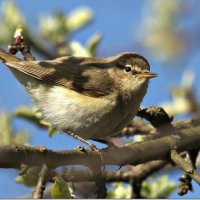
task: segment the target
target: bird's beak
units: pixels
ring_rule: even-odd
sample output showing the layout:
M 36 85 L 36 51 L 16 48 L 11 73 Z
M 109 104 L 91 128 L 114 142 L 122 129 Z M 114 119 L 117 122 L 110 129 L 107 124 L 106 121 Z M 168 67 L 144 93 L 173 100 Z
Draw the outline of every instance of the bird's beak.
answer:
M 149 72 L 147 73 L 141 74 L 140 76 L 144 78 L 147 78 L 148 79 L 157 77 L 157 74 L 155 73 Z

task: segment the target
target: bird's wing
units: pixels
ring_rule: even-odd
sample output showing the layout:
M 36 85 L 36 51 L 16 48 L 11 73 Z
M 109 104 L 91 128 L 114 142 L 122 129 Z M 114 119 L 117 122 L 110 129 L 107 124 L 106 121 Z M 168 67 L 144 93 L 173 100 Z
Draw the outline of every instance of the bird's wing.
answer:
M 11 67 L 15 68 L 23 73 L 35 78 L 48 84 L 59 85 L 86 95 L 94 97 L 98 97 L 108 95 L 112 89 L 112 85 L 113 81 L 109 76 L 105 69 L 99 68 L 94 65 L 96 65 L 92 58 L 85 58 L 69 56 L 70 57 L 65 57 L 49 61 L 26 61 L 16 60 L 13 62 L 6 58 L 2 58 L 2 53 L 0 50 L 0 59 L 5 59 L 5 64 Z M 7 63 L 6 59 L 9 60 Z

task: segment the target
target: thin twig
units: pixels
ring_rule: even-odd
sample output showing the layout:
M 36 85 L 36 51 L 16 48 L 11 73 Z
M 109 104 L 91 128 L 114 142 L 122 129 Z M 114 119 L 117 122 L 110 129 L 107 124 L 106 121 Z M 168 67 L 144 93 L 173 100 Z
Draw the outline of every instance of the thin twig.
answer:
M 94 198 L 100 199 L 98 198 L 102 199 L 106 198 L 107 194 L 106 182 L 105 181 L 102 177 L 101 165 L 99 165 L 95 163 L 90 162 L 88 166 L 92 173 L 93 177 L 95 177 L 95 179 L 93 180 L 95 184 Z
M 136 182 L 140 182 L 147 178 L 147 177 L 153 173 L 158 171 L 165 167 L 168 163 L 165 161 L 150 161 L 150 162 L 132 167 L 130 169 L 118 171 L 112 171 L 114 172 L 108 171 L 103 171 L 101 175 L 103 179 L 106 183 L 115 182 L 124 182 L 128 183 L 131 179 L 132 180 Z M 90 172 L 92 171 L 83 171 L 67 170 L 65 168 L 61 174 L 62 178 L 67 182 L 85 182 L 87 181 L 91 182 L 96 180 L 96 178 L 93 173 Z
M 143 183 L 139 182 L 134 182 L 130 181 L 133 182 L 131 184 L 132 188 L 131 195 L 131 199 L 141 199 L 142 198 L 141 193 L 141 184 Z
M 178 153 L 175 149 L 172 149 L 171 152 L 171 158 L 173 162 L 184 170 L 188 175 L 189 176 L 197 183 L 200 185 L 200 176 L 190 163 L 184 160 Z
M 167 123 L 171 123 L 173 121 L 173 117 L 169 117 L 169 116 L 162 107 L 151 106 L 153 107 L 143 108 L 145 109 L 140 109 L 137 114 L 138 117 L 141 117 L 151 122 L 151 124 L 153 124 L 156 128 L 156 126 L 160 126 Z
M 22 33 L 23 29 L 19 26 L 16 30 L 14 34 L 14 40 L 12 44 L 8 46 L 9 53 L 13 54 L 14 55 L 19 51 L 21 52 L 24 57 L 24 60 L 30 61 L 34 61 L 35 59 L 35 57 L 31 54 L 30 47 L 26 44 L 24 43 L 24 39 Z
M 20 49 L 21 52 L 24 57 L 24 60 L 30 61 L 34 61 L 35 60 L 35 56 L 34 58 L 32 54 L 31 55 L 30 47 L 25 44 L 22 43 L 21 45 L 22 47 Z
M 21 164 L 20 166 L 19 175 L 22 176 L 20 175 L 25 175 L 27 171 L 29 168 L 29 166 L 24 164 Z
M 182 176 L 179 178 L 180 184 L 178 186 L 178 194 L 181 196 L 185 195 L 185 193 L 186 195 L 188 191 L 192 191 L 193 193 L 193 187 L 191 181 L 192 183 L 192 178 L 184 171 Z
M 182 196 L 188 193 L 188 191 L 189 191 L 193 192 L 192 179 L 185 171 L 183 171 L 183 175 L 179 178 L 180 184 L 178 186 L 178 193 L 181 197 Z M 194 150 L 196 149 L 192 150 L 189 150 L 187 154 L 191 162 L 192 167 L 195 169 L 196 169 L 196 161 L 198 154 L 198 150 Z
M 48 168 L 47 170 L 47 165 L 45 164 L 43 164 L 40 172 L 38 176 L 38 181 L 35 189 L 33 193 L 33 199 L 39 199 L 43 198 L 43 193 L 45 189 L 46 180 L 47 172 Z
M 155 128 L 150 124 L 146 124 L 141 121 L 143 120 L 133 120 L 130 124 L 123 128 L 121 132 L 116 134 L 116 135 L 112 136 L 115 137 L 121 137 L 125 136 L 128 137 L 136 135 L 155 135 L 157 132 Z
M 190 159 L 192 165 L 194 169 L 196 169 L 196 165 L 197 157 L 199 152 L 200 151 L 195 149 L 193 150 L 188 151 L 188 155 Z
M 137 114 L 137 116 L 145 119 L 151 123 L 154 127 L 161 131 L 163 131 L 163 126 L 165 129 L 169 129 L 172 128 L 171 122 L 173 121 L 173 117 L 171 117 L 167 114 L 163 108 L 154 106 L 153 107 L 143 108 L 145 109 L 140 109 Z

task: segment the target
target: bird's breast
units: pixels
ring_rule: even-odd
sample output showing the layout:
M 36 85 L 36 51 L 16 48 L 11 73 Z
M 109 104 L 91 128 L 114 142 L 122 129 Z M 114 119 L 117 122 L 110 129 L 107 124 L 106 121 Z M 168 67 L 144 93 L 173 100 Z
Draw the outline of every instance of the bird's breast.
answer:
M 86 96 L 77 92 L 63 87 L 57 86 L 50 87 L 43 84 L 28 90 L 33 99 L 42 111 L 46 119 L 52 123 L 55 127 L 63 131 L 70 131 L 86 139 L 96 139 L 106 137 L 114 134 L 118 131 L 122 129 L 135 115 L 139 107 L 141 99 L 136 98 L 131 99 L 125 104 L 119 101 L 119 97 L 115 94 L 111 94 L 107 96 L 99 97 L 98 98 Z
M 99 132 L 100 127 L 107 126 L 104 124 L 109 122 L 107 121 L 114 121 L 114 119 L 111 120 L 111 117 L 116 118 L 112 114 L 116 106 L 116 102 L 115 97 L 111 95 L 105 98 L 104 97 L 96 98 L 83 95 L 71 90 L 59 86 L 55 86 L 50 88 L 43 85 L 41 85 L 37 88 L 29 89 L 29 92 L 36 103 L 42 111 L 46 119 L 50 121 L 54 126 L 61 130 L 67 131 L 67 130 L 71 131 L 84 138 L 91 138 L 94 133 Z M 108 127 L 108 131 L 110 131 Z M 104 132 L 104 130 L 101 131 Z

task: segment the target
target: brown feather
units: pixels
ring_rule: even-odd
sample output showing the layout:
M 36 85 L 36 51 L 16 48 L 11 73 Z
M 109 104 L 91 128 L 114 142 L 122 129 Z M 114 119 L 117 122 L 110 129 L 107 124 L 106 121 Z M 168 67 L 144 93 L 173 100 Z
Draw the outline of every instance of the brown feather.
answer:
M 22 60 L 9 53 L 5 52 L 4 50 L 0 48 L 0 59 L 3 63 L 12 62 L 17 62 L 22 61 Z
M 0 49 L 0 58 L 5 64 L 18 70 L 36 79 L 52 85 L 59 85 L 86 95 L 94 97 L 99 97 L 107 95 L 116 88 L 116 80 L 121 80 L 126 74 L 124 73 L 122 68 L 123 68 L 127 62 L 133 66 L 137 66 L 143 70 L 150 70 L 150 68 L 147 60 L 141 56 L 135 53 L 130 53 L 126 52 L 115 56 L 106 58 L 88 57 L 77 57 L 73 56 L 63 57 L 48 61 L 22 61 L 14 56 Z M 116 75 L 115 78 L 109 76 L 108 68 L 114 69 Z
M 97 97 L 108 95 L 112 89 L 112 80 L 109 76 L 107 72 L 104 64 L 99 67 L 95 65 L 100 62 L 95 62 L 95 59 L 91 58 L 85 58 L 69 56 L 70 57 L 65 57 L 49 61 L 27 61 L 7 62 L 6 65 L 13 67 L 22 72 L 48 84 L 64 86 L 65 87 L 86 95 L 88 96 Z

